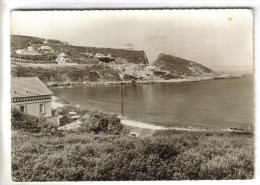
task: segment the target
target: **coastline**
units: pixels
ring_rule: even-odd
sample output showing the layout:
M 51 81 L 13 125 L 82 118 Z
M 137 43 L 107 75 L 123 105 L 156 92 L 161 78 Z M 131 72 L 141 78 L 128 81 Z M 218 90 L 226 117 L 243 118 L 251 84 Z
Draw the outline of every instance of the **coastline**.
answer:
M 119 115 L 120 120 L 121 118 L 121 123 L 127 126 L 128 126 L 141 129 L 158 130 L 170 130 L 191 131 L 206 131 L 211 130 L 211 129 L 199 127 L 181 127 L 177 125 L 173 126 L 154 125 L 154 124 L 146 122 L 144 122 L 136 120 L 131 120 L 126 117 L 121 116 Z M 229 79 L 243 77 L 249 75 L 239 75 L 233 76 L 225 74 L 223 75 L 213 76 L 205 78 L 206 77 L 183 79 L 162 80 L 152 81 L 137 81 L 136 84 L 149 83 L 153 84 L 154 83 L 173 83 L 190 82 L 199 81 L 210 80 L 217 79 L 215 80 L 222 79 Z M 129 85 L 131 85 L 131 81 L 126 81 L 120 82 L 122 81 L 118 81 L 114 82 L 92 82 L 87 85 L 92 86 L 103 86 L 116 85 L 120 85 L 121 83 Z M 54 107 L 61 107 L 71 104 L 68 102 L 64 102 L 57 97 L 55 99 L 54 97 L 54 102 L 52 103 Z M 66 88 L 76 88 L 76 86 L 70 86 L 68 87 L 63 87 Z M 217 130 L 222 132 L 222 129 Z M 78 88 L 82 87 L 82 84 L 78 86 L 81 86 Z M 62 87 L 57 87 L 60 88 L 64 88 Z M 76 104 L 79 106 L 81 105 Z
M 129 80 L 125 81 L 103 81 L 97 82 L 99 81 L 91 82 L 87 81 L 81 82 L 48 82 L 46 83 L 47 87 L 55 89 L 56 88 L 71 88 L 78 87 L 101 86 L 120 85 L 126 85 L 145 84 L 165 83 L 174 83 L 191 82 L 195 82 L 211 80 L 231 79 L 244 77 L 247 75 L 241 74 L 227 74 L 223 73 L 225 74 L 220 74 L 205 76 L 196 77 L 192 77 L 180 79 L 181 78 L 175 79 L 168 79 L 170 80 L 163 79 L 143 80 L 139 80 L 133 81 Z
M 192 127 L 185 127 L 173 126 L 167 127 L 160 125 L 155 125 L 147 122 L 143 122 L 141 121 L 128 119 L 127 117 L 120 115 L 118 115 L 118 118 L 122 121 L 120 121 L 123 125 L 131 127 L 133 127 L 133 129 L 143 129 L 156 131 L 154 130 L 169 130 L 188 131 L 206 131 L 209 129 L 203 129 Z M 66 106 L 72 106 L 76 109 L 82 108 L 81 107 L 81 105 L 78 105 L 74 106 L 64 100 L 63 100 L 58 97 L 53 95 L 51 103 L 52 108 L 55 109 L 62 108 Z M 58 128 L 60 129 L 69 127 L 67 128 L 70 128 L 70 126 L 73 130 L 75 123 L 71 123 L 73 124 L 68 124 Z M 114 113 L 105 112 L 105 113 L 112 114 Z M 78 123 L 75 125 L 79 126 L 80 124 Z
M 177 126 L 171 127 L 167 127 L 155 125 L 148 123 L 146 123 L 139 121 L 124 119 L 122 117 L 121 122 L 123 125 L 132 127 L 141 129 L 158 130 L 170 130 L 187 131 L 207 131 L 207 129 L 202 129 L 191 127 L 175 127 Z

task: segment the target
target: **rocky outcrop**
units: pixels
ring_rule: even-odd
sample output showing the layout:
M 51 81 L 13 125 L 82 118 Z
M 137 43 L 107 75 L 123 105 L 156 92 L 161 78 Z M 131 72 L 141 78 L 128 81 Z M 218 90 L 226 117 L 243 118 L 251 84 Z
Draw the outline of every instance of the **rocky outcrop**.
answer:
M 167 78 L 185 78 L 191 76 L 199 76 L 212 73 L 214 72 L 210 69 L 198 63 L 170 55 L 166 54 L 160 54 L 157 59 L 154 63 L 155 66 L 161 69 L 161 73 L 164 70 L 169 72 L 164 74 L 158 74 L 165 76 L 167 73 Z

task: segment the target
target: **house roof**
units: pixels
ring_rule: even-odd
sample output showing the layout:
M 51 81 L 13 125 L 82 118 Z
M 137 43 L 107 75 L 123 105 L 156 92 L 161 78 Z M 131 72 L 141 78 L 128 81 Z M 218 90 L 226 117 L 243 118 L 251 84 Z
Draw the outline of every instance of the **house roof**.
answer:
M 60 57 L 68 57 L 68 55 L 64 53 L 61 53 L 57 56 Z
M 12 77 L 11 82 L 11 96 L 12 98 L 19 97 L 26 97 L 44 95 L 51 95 L 53 94 L 43 82 L 37 77 Z

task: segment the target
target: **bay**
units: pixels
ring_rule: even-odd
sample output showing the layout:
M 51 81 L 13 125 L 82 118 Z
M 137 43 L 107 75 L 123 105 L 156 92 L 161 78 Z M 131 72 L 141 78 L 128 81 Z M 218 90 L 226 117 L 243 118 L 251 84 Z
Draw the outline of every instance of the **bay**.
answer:
M 242 78 L 202 81 L 198 82 L 164 83 L 150 84 L 131 86 L 123 86 L 124 94 L 123 98 L 124 106 L 124 115 L 131 120 L 135 120 L 156 125 L 170 126 L 189 127 L 216 129 L 223 129 L 231 127 L 239 127 L 246 130 L 250 124 L 251 129 L 254 123 L 254 91 L 253 76 L 247 76 Z M 69 101 L 73 104 L 79 104 L 90 109 L 94 109 L 106 112 L 121 114 L 121 86 L 102 86 L 100 87 L 83 87 L 59 89 L 52 89 L 55 95 Z

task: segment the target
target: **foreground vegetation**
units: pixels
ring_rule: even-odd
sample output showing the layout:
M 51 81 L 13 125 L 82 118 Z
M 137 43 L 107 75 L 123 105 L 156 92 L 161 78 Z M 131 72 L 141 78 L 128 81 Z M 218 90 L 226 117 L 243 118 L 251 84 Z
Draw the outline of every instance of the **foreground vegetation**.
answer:
M 88 121 L 84 122 L 82 127 L 77 130 L 71 131 L 58 131 L 55 127 L 46 125 L 42 126 L 45 121 L 25 115 L 14 109 L 12 115 L 12 176 L 14 181 L 79 181 L 120 180 L 186 180 L 190 179 L 194 180 L 203 179 L 249 179 L 253 178 L 254 170 L 254 154 L 253 135 L 249 133 L 221 132 L 196 132 L 178 131 L 170 130 L 149 132 L 149 134 L 142 134 L 137 138 L 127 135 L 131 129 L 122 127 L 119 119 L 115 116 L 97 112 L 92 112 Z M 33 124 L 37 128 L 36 130 L 29 124 Z M 23 120 L 23 124 L 17 120 Z M 97 133 L 95 128 L 99 128 Z

